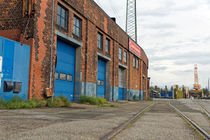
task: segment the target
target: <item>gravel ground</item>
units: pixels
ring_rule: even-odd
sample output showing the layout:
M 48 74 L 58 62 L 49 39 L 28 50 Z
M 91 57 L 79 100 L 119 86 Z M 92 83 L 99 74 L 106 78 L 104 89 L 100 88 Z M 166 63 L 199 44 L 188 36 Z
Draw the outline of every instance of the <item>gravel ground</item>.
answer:
M 203 106 L 210 114 L 210 100 L 205 100 L 201 99 L 203 100 L 199 99 L 179 99 L 178 101 L 187 106 L 190 108 L 191 108 L 195 110 L 201 111 L 202 113 L 202 108 Z M 202 106 L 202 107 L 200 106 L 201 104 Z
M 204 104 L 206 109 L 207 107 L 208 109 L 207 105 L 209 105 L 210 107 L 210 102 L 208 101 L 199 100 L 183 99 L 179 99 L 181 100 L 176 100 L 172 101 L 172 104 L 176 107 L 187 116 L 192 120 L 195 122 L 201 127 L 209 133 L 210 133 L 210 119 L 204 114 L 202 109 L 200 105 L 199 106 L 199 102 L 200 104 Z
M 62 140 L 68 139 L 75 140 L 92 140 L 99 139 L 107 133 L 124 122 L 130 118 L 135 114 L 153 102 L 118 102 L 120 103 L 115 103 L 118 107 L 113 108 L 109 107 L 100 107 L 88 105 L 75 104 L 70 108 L 50 108 L 25 110 L 0 110 L 0 140 Z
M 157 103 L 153 106 L 151 110 L 147 112 L 129 128 L 128 128 L 122 132 L 118 135 L 117 135 L 116 139 L 123 140 L 158 140 L 156 139 L 165 140 L 195 140 L 199 138 L 194 134 L 194 133 L 191 128 L 189 128 L 186 124 L 167 104 L 162 101 L 162 102 Z
M 208 111 L 209 114 L 210 112 L 210 100 L 206 100 L 202 99 L 203 100 L 195 100 L 198 102 Z

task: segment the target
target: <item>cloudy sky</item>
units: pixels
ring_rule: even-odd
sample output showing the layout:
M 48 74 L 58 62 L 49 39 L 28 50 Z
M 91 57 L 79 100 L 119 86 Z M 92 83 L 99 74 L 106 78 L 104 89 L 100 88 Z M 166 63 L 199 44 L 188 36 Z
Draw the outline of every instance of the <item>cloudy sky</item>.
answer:
M 166 85 L 170 86 L 176 84 L 181 85 L 185 85 L 191 88 L 194 81 L 194 64 L 198 64 L 199 81 L 203 87 L 207 87 L 208 79 L 210 76 L 210 0 L 137 0 L 137 13 L 138 43 L 146 52 L 150 62 L 149 67 L 149 75 L 151 78 L 152 85 L 157 85 L 163 87 Z M 116 17 L 118 23 L 122 29 L 125 29 L 126 9 L 126 0 L 94 0 L 110 17 Z

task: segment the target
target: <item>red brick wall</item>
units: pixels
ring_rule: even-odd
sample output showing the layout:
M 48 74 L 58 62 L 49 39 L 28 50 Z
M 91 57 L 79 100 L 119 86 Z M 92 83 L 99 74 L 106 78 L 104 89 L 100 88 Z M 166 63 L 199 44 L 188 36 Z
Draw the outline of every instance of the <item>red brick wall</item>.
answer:
M 110 58 L 111 58 L 110 67 L 110 78 L 111 86 L 117 87 L 119 83 L 118 78 L 118 71 L 119 67 L 118 63 L 121 63 L 129 68 L 129 54 L 127 54 L 127 63 L 124 63 L 122 56 L 122 62 L 119 61 L 118 55 L 120 46 L 124 51 L 125 49 L 128 53 L 128 35 L 115 23 L 111 19 L 91 0 L 55 0 L 55 22 L 54 29 L 56 29 L 70 37 L 71 37 L 83 43 L 81 54 L 81 63 L 82 81 L 87 82 L 91 82 L 96 83 L 97 71 L 97 62 L 98 58 L 97 53 L 98 52 Z M 50 82 L 50 64 L 51 32 L 52 24 L 51 26 L 52 14 L 52 0 L 36 0 L 34 6 L 35 13 L 31 19 L 30 23 L 30 27 L 26 34 L 28 38 L 23 42 L 31 46 L 31 59 L 30 68 L 29 91 L 29 98 L 34 97 L 41 98 L 47 87 L 48 89 Z M 139 69 L 133 68 L 133 54 L 131 54 L 130 61 L 130 81 L 131 79 L 130 86 L 131 89 L 142 89 L 142 74 L 144 73 L 146 77 L 147 75 L 148 60 L 146 54 L 142 51 L 142 61 L 139 60 Z M 21 26 L 12 26 L 12 28 L 7 27 L 7 29 L 5 32 L 5 23 L 0 20 L 0 34 L 11 39 L 19 41 L 21 40 L 21 33 L 23 34 L 25 31 L 22 25 L 25 25 L 26 21 L 22 19 Z M 69 10 L 69 22 L 67 31 L 63 29 L 56 25 L 57 5 L 59 3 Z M 77 38 L 73 34 L 73 19 L 74 15 L 78 16 L 82 21 L 82 39 Z M 97 33 L 99 32 L 103 34 L 103 51 L 97 49 Z M 106 54 L 105 49 L 105 41 L 106 37 L 110 39 L 110 54 Z M 10 0 L 7 2 L 0 0 L 0 6 L 3 1 L 6 7 L 17 4 L 17 1 L 13 0 Z M 56 48 L 56 44 L 57 40 L 56 35 L 54 35 L 53 56 L 53 63 L 55 60 Z M 127 69 L 127 83 L 129 79 L 129 69 Z M 6 10 L 0 10 L 0 15 Z M 16 13 L 22 14 L 21 10 Z M 4 35 L 7 31 L 8 35 Z M 144 60 L 145 65 L 142 64 Z
M 41 98 L 44 92 L 45 92 L 45 88 L 49 88 L 50 72 L 50 52 L 51 42 L 50 40 L 51 36 L 51 32 L 52 6 L 52 1 L 50 0 L 37 0 L 35 3 L 35 11 L 34 20 L 35 24 L 34 25 L 34 39 L 33 44 L 31 48 L 31 64 L 30 75 L 29 98 L 34 97 Z M 55 50 L 55 44 L 52 49 Z
M 83 21 L 82 23 L 82 43 L 83 41 L 82 51 L 81 70 L 83 74 L 83 81 L 88 82 L 96 83 L 97 71 L 97 52 L 98 52 L 116 61 L 111 61 L 110 66 L 110 81 L 112 86 L 118 86 L 118 71 L 119 67 L 118 64 L 118 60 L 119 46 L 122 48 L 128 49 L 128 36 L 102 11 L 101 10 L 96 4 L 89 0 L 80 1 L 72 0 L 65 0 L 65 2 L 59 0 L 58 2 L 66 8 L 68 9 L 69 13 L 69 20 L 68 31 L 65 31 L 61 29 L 57 26 L 56 27 L 58 30 L 67 35 L 74 38 L 73 33 L 73 16 L 76 15 Z M 97 33 L 100 32 L 103 36 L 103 51 L 97 49 Z M 105 42 L 106 38 L 110 39 L 110 54 L 105 53 Z M 87 60 L 85 61 L 85 56 Z M 120 63 L 124 64 L 124 62 Z
M 133 58 L 135 57 L 137 61 L 137 57 L 135 55 L 131 54 L 130 57 L 130 72 L 131 70 L 130 75 L 130 85 L 131 89 L 138 90 L 142 89 L 141 88 L 140 84 L 141 82 L 140 83 L 141 77 L 141 68 L 142 68 L 140 64 L 142 62 L 140 61 L 142 60 L 138 59 L 139 68 L 137 69 L 136 65 L 134 68 L 133 63 Z

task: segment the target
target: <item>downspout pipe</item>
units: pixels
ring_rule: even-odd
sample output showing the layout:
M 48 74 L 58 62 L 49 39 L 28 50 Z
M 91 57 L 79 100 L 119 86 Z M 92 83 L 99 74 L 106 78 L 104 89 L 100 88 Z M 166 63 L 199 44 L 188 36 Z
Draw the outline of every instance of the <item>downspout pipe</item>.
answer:
M 55 0 L 52 0 L 52 21 L 51 25 L 52 23 L 51 34 L 51 41 L 50 56 L 50 76 L 49 89 L 51 90 L 52 94 L 51 102 L 53 103 L 54 92 L 52 90 L 52 80 L 53 66 L 53 55 L 52 57 L 53 52 L 51 51 L 53 51 L 54 37 L 54 18 L 55 4 Z
M 128 101 L 130 98 L 130 92 L 131 94 L 130 88 L 131 90 L 130 83 L 130 78 L 131 80 L 130 71 L 131 71 L 130 68 L 131 70 L 130 62 L 131 64 L 130 59 L 131 55 L 130 57 L 131 54 L 129 50 L 128 53 L 129 51 L 129 70 L 128 83 L 129 90 L 128 97 Z M 128 41 L 129 43 L 129 38 Z M 130 47 L 130 46 L 129 45 L 129 47 Z

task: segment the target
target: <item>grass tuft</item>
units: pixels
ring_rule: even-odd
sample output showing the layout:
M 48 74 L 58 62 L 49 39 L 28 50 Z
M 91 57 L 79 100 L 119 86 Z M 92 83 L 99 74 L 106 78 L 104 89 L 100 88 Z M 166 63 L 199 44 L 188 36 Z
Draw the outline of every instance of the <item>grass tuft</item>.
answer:
M 98 106 L 102 107 L 119 107 L 117 105 L 113 104 L 105 104 L 101 105 Z
M 153 98 L 148 97 L 147 100 L 148 101 L 153 101 Z
M 52 102 L 51 104 L 51 98 L 47 99 L 49 100 L 41 99 L 36 99 L 34 98 L 30 100 L 23 100 L 19 97 L 13 97 L 11 100 L 5 101 L 2 99 L 0 99 L 0 109 L 18 109 L 25 108 L 29 109 L 33 108 L 50 107 L 69 107 L 71 105 L 69 100 L 65 96 L 62 96 L 54 98 L 53 104 Z
M 64 96 L 63 96 L 58 97 L 61 99 L 64 104 L 65 107 L 67 107 L 71 106 L 71 104 L 68 98 Z
M 137 99 L 136 95 L 133 95 L 133 100 L 136 101 L 137 101 Z
M 97 97 L 92 97 L 84 95 L 83 94 L 80 98 L 80 103 L 84 103 L 82 104 L 87 103 L 88 103 L 92 105 L 102 105 L 107 103 L 106 99 Z

